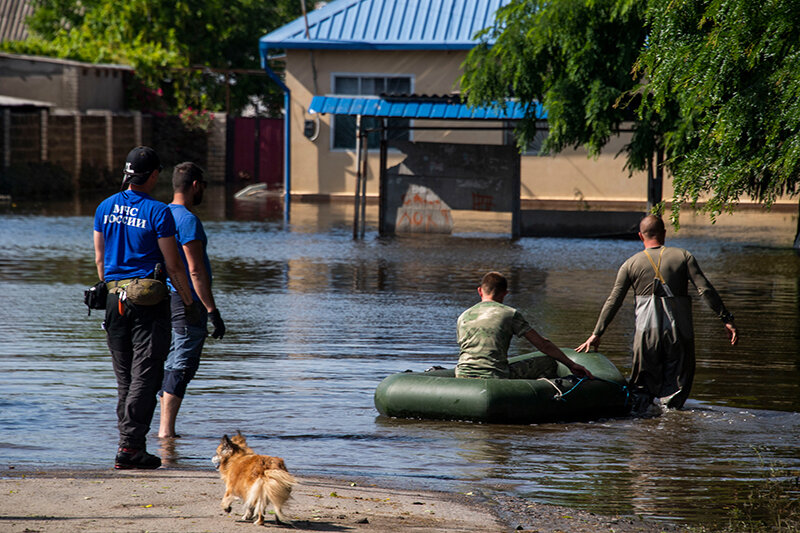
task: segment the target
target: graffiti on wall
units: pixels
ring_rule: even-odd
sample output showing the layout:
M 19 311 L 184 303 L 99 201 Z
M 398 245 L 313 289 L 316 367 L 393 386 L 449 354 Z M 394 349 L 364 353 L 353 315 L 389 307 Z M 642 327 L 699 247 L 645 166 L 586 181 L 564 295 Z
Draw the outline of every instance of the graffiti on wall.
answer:
M 494 196 L 490 195 L 473 192 L 472 195 L 472 210 L 481 211 L 493 211 Z
M 403 197 L 403 202 L 397 213 L 395 231 L 399 233 L 451 233 L 453 228 L 452 212 L 449 206 L 438 197 L 433 191 L 426 187 L 412 184 L 408 188 Z
M 519 154 L 515 146 L 416 142 L 398 141 L 391 145 L 406 157 L 398 164 L 386 169 L 385 188 L 380 194 L 384 206 L 380 222 L 382 235 L 397 232 L 452 232 L 453 225 L 452 210 L 465 210 L 491 212 L 512 212 L 519 207 Z

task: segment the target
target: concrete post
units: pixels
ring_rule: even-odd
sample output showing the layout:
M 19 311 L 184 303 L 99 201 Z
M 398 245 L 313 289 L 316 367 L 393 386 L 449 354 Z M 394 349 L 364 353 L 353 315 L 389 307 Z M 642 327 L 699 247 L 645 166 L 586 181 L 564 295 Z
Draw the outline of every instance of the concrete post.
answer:
M 105 124 L 106 136 L 105 140 L 106 162 L 106 166 L 108 170 L 112 170 L 114 165 L 113 154 L 113 141 L 114 137 L 113 120 L 113 115 L 111 111 L 108 110 L 104 112 L 105 118 Z
M 76 193 L 79 189 L 80 177 L 82 166 L 82 139 L 81 114 L 77 112 L 73 114 L 74 124 L 74 149 L 75 163 L 73 177 L 73 186 Z
M 513 176 L 512 177 L 513 182 L 512 189 L 513 193 L 512 204 L 512 229 L 511 227 L 512 238 L 516 239 L 521 236 L 521 155 L 518 151 L 514 156 Z
M 353 240 L 358 238 L 359 219 L 360 213 L 360 193 L 362 176 L 361 173 L 362 168 L 361 163 L 362 139 L 361 133 L 362 115 L 356 115 L 356 146 L 355 151 L 356 173 L 355 172 L 356 178 L 354 200 Z
M 81 67 L 65 67 L 63 75 L 64 83 L 64 107 L 71 110 L 78 111 L 80 110 L 80 87 Z
M 223 113 L 215 113 L 214 118 L 207 132 L 207 153 L 206 174 L 210 180 L 224 182 L 226 178 L 226 164 L 227 120 L 227 114 Z
M 48 128 L 49 124 L 49 112 L 46 108 L 40 111 L 40 128 L 41 136 L 40 134 L 41 152 L 41 161 L 44 162 L 48 161 L 49 153 L 48 154 L 49 144 Z
M 134 131 L 134 141 L 137 147 L 143 145 L 142 138 L 142 115 L 140 111 L 132 111 L 133 115 Z
M 379 235 L 383 237 L 386 233 L 386 226 L 385 219 L 387 208 L 386 173 L 388 144 L 387 137 L 387 119 L 383 118 L 381 120 L 380 158 L 379 183 L 379 211 L 378 220 Z
M 3 131 L 3 166 L 6 168 L 10 167 L 11 163 L 11 114 L 10 109 L 3 109 L 3 125 L 2 123 Z

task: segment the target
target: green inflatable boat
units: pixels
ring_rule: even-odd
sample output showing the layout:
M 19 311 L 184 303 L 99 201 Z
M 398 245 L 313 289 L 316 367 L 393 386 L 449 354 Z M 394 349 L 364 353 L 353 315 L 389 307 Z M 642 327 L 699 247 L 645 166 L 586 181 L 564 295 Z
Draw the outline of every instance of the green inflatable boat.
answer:
M 579 353 L 572 350 L 562 350 L 569 358 L 584 366 L 594 375 L 595 379 L 580 379 L 572 375 L 564 365 L 558 363 L 558 377 L 546 379 L 491 379 L 455 378 L 455 369 L 435 369 L 424 372 L 404 372 L 388 376 L 378 386 L 374 395 L 375 406 L 382 415 L 401 418 L 465 420 L 489 423 L 507 423 L 522 424 L 574 420 L 584 420 L 625 415 L 630 408 L 626 381 L 612 362 L 600 353 Z M 527 358 L 548 356 L 538 352 L 508 358 L 510 363 Z

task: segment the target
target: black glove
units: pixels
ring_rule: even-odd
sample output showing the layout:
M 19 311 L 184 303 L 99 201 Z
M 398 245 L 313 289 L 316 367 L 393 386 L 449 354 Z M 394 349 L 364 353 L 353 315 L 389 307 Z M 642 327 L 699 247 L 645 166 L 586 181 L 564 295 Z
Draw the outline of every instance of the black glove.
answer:
M 211 334 L 212 338 L 218 339 L 222 339 L 226 331 L 226 328 L 218 309 L 215 309 L 209 313 L 209 314 L 214 330 Z
M 184 304 L 184 309 L 186 323 L 193 326 L 203 326 L 205 321 L 203 310 L 200 303 L 196 301 L 194 301 L 189 305 Z

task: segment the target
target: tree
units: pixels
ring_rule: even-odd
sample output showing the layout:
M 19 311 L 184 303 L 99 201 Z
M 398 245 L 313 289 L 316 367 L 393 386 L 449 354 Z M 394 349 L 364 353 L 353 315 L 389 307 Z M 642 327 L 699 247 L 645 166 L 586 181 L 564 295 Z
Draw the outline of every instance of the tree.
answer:
M 31 53 L 92 62 L 127 64 L 133 66 L 142 90 L 137 96 L 157 94 L 170 112 L 176 113 L 190 107 L 224 111 L 229 101 L 231 112 L 237 112 L 247 105 L 252 97 L 278 103 L 280 95 L 274 85 L 262 76 L 247 75 L 247 71 L 260 69 L 258 38 L 301 14 L 300 0 L 182 0 L 168 1 L 146 0 L 37 0 L 35 12 L 28 21 L 33 37 L 24 42 L 4 43 L 5 49 L 20 53 Z M 153 105 L 146 100 L 140 100 L 139 106 Z
M 676 106 L 681 118 L 665 138 L 665 146 L 670 154 L 666 162 L 673 176 L 676 204 L 706 200 L 704 208 L 711 216 L 734 209 L 743 195 L 770 206 L 779 195 L 796 194 L 800 168 L 800 25 L 800 3 L 786 0 L 768 0 L 756 3 L 749 0 L 649 0 L 646 18 L 651 29 L 647 45 L 637 65 L 637 70 L 647 80 L 641 89 L 647 93 L 640 109 L 642 113 L 661 112 L 665 105 Z
M 633 125 L 632 141 L 625 147 L 628 172 L 648 170 L 652 181 L 660 183 L 662 167 L 654 159 L 660 159 L 663 132 L 671 126 L 668 106 L 637 115 L 640 99 L 636 91 L 639 84 L 632 71 L 647 36 L 643 3 L 612 0 L 513 0 L 497 12 L 495 25 L 478 34 L 482 42 L 470 52 L 465 62 L 461 85 L 470 105 L 486 105 L 513 97 L 526 104 L 541 102 L 546 108 L 549 133 L 544 145 L 544 151 L 557 152 L 571 146 L 583 146 L 595 157 L 624 123 Z M 517 127 L 519 146 L 525 147 L 535 134 L 537 125 L 534 106 L 528 106 L 529 111 Z M 654 204 L 661 200 L 659 187 L 648 199 Z
M 557 152 L 569 146 L 583 145 L 595 155 L 625 120 L 633 119 L 634 133 L 626 149 L 628 171 L 648 169 L 654 183 L 665 170 L 673 175 L 672 221 L 677 227 L 681 204 L 688 203 L 713 217 L 724 211 L 732 211 L 744 195 L 770 206 L 779 195 L 796 194 L 800 165 L 800 30 L 800 3 L 780 0 L 757 3 L 747 0 L 514 0 L 499 11 L 495 25 L 480 34 L 483 41 L 468 55 L 461 83 L 471 105 L 484 105 L 512 96 L 524 103 L 542 102 L 547 110 L 550 135 L 544 148 Z M 521 147 L 533 136 L 536 122 L 532 112 L 518 126 Z

